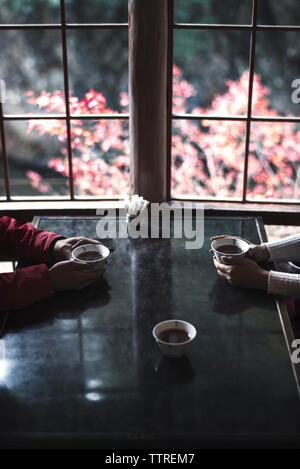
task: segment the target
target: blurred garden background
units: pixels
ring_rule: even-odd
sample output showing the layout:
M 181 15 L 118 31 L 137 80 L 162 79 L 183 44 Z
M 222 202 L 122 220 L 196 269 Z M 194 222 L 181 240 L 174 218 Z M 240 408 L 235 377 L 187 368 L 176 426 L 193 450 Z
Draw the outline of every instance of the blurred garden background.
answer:
M 99 120 L 93 119 L 93 113 L 121 114 L 128 111 L 128 29 L 67 29 L 67 40 L 71 114 L 80 116 L 72 122 L 71 128 L 75 192 L 77 196 L 122 196 L 129 192 L 129 143 L 128 120 L 122 118 Z M 194 30 L 174 29 L 173 110 L 174 114 L 246 115 L 247 109 L 250 30 Z M 246 123 L 241 121 L 173 119 L 171 192 L 173 196 L 215 198 L 241 198 L 242 190 Z M 3 108 L 4 114 L 65 114 L 61 30 L 0 30 L 0 78 L 5 80 L 7 96 Z M 67 136 L 65 120 L 11 120 L 5 122 L 6 141 L 12 196 L 66 196 L 68 191 Z M 251 126 L 247 197 L 251 199 L 277 199 L 300 200 L 300 125 L 295 122 L 253 122 Z M 252 115 L 272 117 L 300 116 L 300 104 L 292 102 L 292 81 L 300 77 L 300 31 L 281 31 L 257 31 Z M 175 0 L 175 23 L 251 24 L 252 0 Z M 0 24 L 53 24 L 60 23 L 60 0 L 0 0 Z M 71 23 L 128 23 L 128 0 L 66 0 L 66 22 Z M 300 10 L 297 0 L 259 0 L 258 24 L 277 25 L 300 25 Z M 0 197 L 4 195 L 3 172 L 0 164 Z M 91 114 L 91 120 L 79 119 L 81 114 Z

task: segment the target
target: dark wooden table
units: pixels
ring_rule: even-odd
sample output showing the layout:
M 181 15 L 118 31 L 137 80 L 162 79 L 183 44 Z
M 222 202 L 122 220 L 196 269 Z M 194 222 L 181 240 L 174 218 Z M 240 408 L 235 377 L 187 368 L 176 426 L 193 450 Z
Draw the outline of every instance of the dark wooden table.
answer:
M 253 218 L 205 218 L 205 245 L 199 250 L 185 250 L 184 239 L 116 239 L 104 277 L 83 291 L 57 293 L 25 310 L 10 313 L 1 345 L 2 354 L 0 384 L 0 445 L 30 446 L 121 447 L 178 447 L 300 446 L 300 413 L 297 386 L 298 369 L 292 365 L 287 344 L 292 338 L 283 301 L 260 291 L 232 287 L 217 275 L 209 252 L 210 236 L 225 233 L 241 236 L 255 243 L 266 240 L 261 220 Z M 185 356 L 175 360 L 163 358 L 152 337 L 152 328 L 158 322 L 169 318 L 185 319 L 195 325 L 199 334 Z M 71 236 L 82 235 L 95 238 L 97 218 L 59 218 L 43 217 L 35 220 L 39 228 Z

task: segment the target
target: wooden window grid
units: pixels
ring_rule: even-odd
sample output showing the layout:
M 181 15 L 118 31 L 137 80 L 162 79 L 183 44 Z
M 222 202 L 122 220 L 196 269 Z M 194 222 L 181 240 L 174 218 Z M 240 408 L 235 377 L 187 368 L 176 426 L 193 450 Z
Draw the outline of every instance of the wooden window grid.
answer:
M 244 121 L 246 125 L 244 166 L 243 171 L 243 185 L 242 198 L 237 200 L 192 197 L 183 199 L 189 201 L 197 200 L 213 202 L 230 202 L 262 204 L 286 204 L 286 201 L 265 199 L 261 200 L 247 200 L 247 189 L 249 149 L 251 128 L 251 122 L 300 122 L 300 117 L 265 117 L 252 115 L 252 101 L 256 38 L 256 31 L 295 31 L 300 32 L 300 26 L 257 25 L 257 18 L 258 0 L 252 0 L 252 20 L 250 25 L 230 24 L 187 24 L 174 22 L 174 0 L 165 0 L 168 4 L 168 35 L 166 93 L 167 97 L 166 142 L 166 163 L 166 172 L 165 176 L 166 184 L 166 200 L 183 200 L 178 197 L 171 197 L 171 158 L 172 122 L 176 119 L 197 120 Z M 172 108 L 173 58 L 173 38 L 174 30 L 240 30 L 249 31 L 251 36 L 249 58 L 249 79 L 247 111 L 246 115 L 233 116 L 221 115 L 174 114 Z M 38 115 L 7 115 L 3 113 L 2 103 L 0 101 L 0 128 L 4 182 L 6 197 L 5 202 L 17 200 L 27 201 L 66 200 L 66 197 L 56 198 L 36 197 L 32 198 L 16 197 L 11 196 L 7 153 L 6 148 L 5 121 L 44 120 L 52 119 L 65 121 L 67 130 L 67 143 L 69 174 L 69 195 L 67 200 L 110 200 L 121 197 L 76 197 L 74 190 L 74 185 L 72 161 L 71 132 L 71 123 L 73 119 L 91 120 L 100 119 L 116 119 L 129 120 L 129 114 L 122 113 L 108 114 L 74 115 L 70 114 L 69 99 L 69 79 L 66 31 L 72 29 L 128 29 L 128 23 L 100 23 L 78 24 L 66 22 L 65 7 L 65 0 L 60 0 L 60 24 L 16 24 L 0 25 L 0 30 L 40 30 L 53 29 L 61 31 L 64 89 L 66 111 L 65 114 Z M 299 204 L 299 201 L 288 201 L 291 205 Z M 151 176 L 155 177 L 155 173 Z

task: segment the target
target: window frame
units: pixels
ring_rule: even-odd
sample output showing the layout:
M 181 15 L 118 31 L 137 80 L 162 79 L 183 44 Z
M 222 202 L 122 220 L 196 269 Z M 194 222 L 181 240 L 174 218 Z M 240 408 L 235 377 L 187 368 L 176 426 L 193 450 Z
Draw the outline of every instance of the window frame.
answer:
M 122 197 L 117 196 L 113 197 L 96 196 L 76 196 L 74 188 L 73 165 L 73 158 L 71 132 L 71 124 L 73 120 L 92 120 L 103 119 L 110 120 L 114 119 L 123 120 L 129 120 L 129 113 L 103 114 L 86 114 L 74 115 L 70 113 L 69 90 L 69 72 L 68 61 L 67 38 L 67 30 L 100 29 L 98 30 L 109 29 L 128 30 L 128 23 L 66 23 L 66 11 L 65 0 L 60 0 L 60 23 L 42 24 L 0 24 L 0 30 L 55 30 L 60 31 L 61 35 L 62 59 L 62 65 L 64 88 L 65 114 L 48 114 L 42 115 L 38 114 L 32 115 L 21 114 L 17 115 L 3 113 L 3 107 L 0 99 L 0 128 L 2 155 L 2 161 L 5 192 L 6 199 L 0 198 L 0 204 L 4 202 L 34 202 L 49 201 L 54 202 L 77 201 L 110 200 L 120 199 Z M 35 196 L 29 197 L 11 195 L 8 157 L 6 146 L 6 141 L 5 122 L 14 121 L 29 121 L 31 120 L 61 120 L 65 122 L 67 133 L 67 140 L 68 176 L 68 184 L 69 188 L 67 196 L 56 197 L 46 196 Z
M 270 118 L 258 116 L 252 116 L 251 112 L 256 38 L 256 31 L 300 31 L 300 26 L 257 25 L 257 18 L 258 0 L 252 0 L 252 19 L 251 24 L 242 25 L 238 24 L 190 24 L 174 22 L 174 6 L 175 0 L 162 0 L 167 6 L 167 53 L 166 88 L 164 92 L 166 96 L 166 130 L 165 153 L 160 162 L 160 174 L 163 170 L 166 190 L 162 191 L 160 199 L 170 202 L 179 200 L 183 202 L 197 201 L 202 202 L 219 209 L 232 210 L 235 206 L 237 211 L 248 209 L 252 211 L 251 207 L 266 206 L 272 211 L 272 207 L 281 206 L 283 210 L 289 211 L 289 207 L 300 206 L 300 201 L 269 199 L 258 200 L 254 199 L 247 199 L 248 164 L 251 122 L 300 122 L 300 117 L 278 117 Z M 127 29 L 130 35 L 130 21 L 126 23 L 97 23 L 79 24 L 66 22 L 66 13 L 65 0 L 60 0 L 60 23 L 54 24 L 16 24 L 0 25 L 0 30 L 55 29 L 61 31 L 61 39 L 63 63 L 64 93 L 65 97 L 66 111 L 64 115 L 4 115 L 2 105 L 0 101 L 0 127 L 3 171 L 6 199 L 0 199 L 0 207 L 4 207 L 3 203 L 19 202 L 38 203 L 59 202 L 62 208 L 66 202 L 72 202 L 79 207 L 82 202 L 122 201 L 122 196 L 107 197 L 103 196 L 75 196 L 72 167 L 71 124 L 73 119 L 78 119 L 78 115 L 71 115 L 69 108 L 69 85 L 67 39 L 66 32 L 70 29 Z M 247 116 L 224 116 L 180 114 L 173 114 L 172 105 L 173 63 L 173 42 L 174 30 L 243 30 L 250 31 L 251 37 L 249 56 L 249 82 Z M 202 118 L 215 120 L 242 121 L 246 122 L 245 154 L 243 174 L 243 194 L 241 199 L 226 199 L 211 197 L 204 198 L 196 197 L 171 197 L 172 125 L 174 119 L 198 120 Z M 41 196 L 25 197 L 19 197 L 11 195 L 9 171 L 4 123 L 11 120 L 22 120 L 27 121 L 31 119 L 60 119 L 66 122 L 68 141 L 67 145 L 69 170 L 69 195 L 60 197 Z M 117 113 L 119 114 L 80 115 L 80 119 L 84 120 L 107 119 L 116 119 L 129 120 L 129 113 Z M 156 180 L 157 168 L 152 168 L 149 174 L 149 180 Z M 137 0 L 128 0 L 130 10 Z M 139 194 L 143 196 L 143 185 L 139 187 Z M 142 164 L 144 157 L 141 153 L 138 158 Z M 129 171 L 134 172 L 137 166 L 132 165 Z M 137 190 L 133 184 L 131 190 L 134 194 Z
M 253 204 L 282 206 L 293 205 L 300 206 L 300 200 L 270 199 L 247 199 L 248 173 L 248 167 L 251 126 L 251 122 L 291 122 L 300 123 L 300 117 L 288 117 L 280 116 L 272 118 L 252 115 L 252 104 L 253 86 L 256 46 L 256 31 L 296 31 L 300 32 L 300 26 L 276 25 L 263 25 L 257 24 L 258 10 L 258 4 L 259 0 L 252 0 L 252 13 L 251 24 L 202 24 L 178 23 L 174 21 L 174 8 L 175 0 L 169 0 L 169 42 L 168 65 L 168 123 L 167 121 L 168 135 L 167 149 L 168 185 L 169 191 L 168 196 L 169 200 L 178 201 L 188 201 L 211 202 L 222 204 L 252 205 Z M 239 30 L 250 31 L 249 68 L 247 108 L 247 112 L 245 116 L 187 114 L 174 114 L 172 108 L 173 60 L 173 42 L 174 30 L 224 30 L 228 31 Z M 243 183 L 242 198 L 191 197 L 171 196 L 171 168 L 172 156 L 171 152 L 172 146 L 172 124 L 175 119 L 194 120 L 235 121 L 242 121 L 246 123 L 245 147 L 243 175 Z

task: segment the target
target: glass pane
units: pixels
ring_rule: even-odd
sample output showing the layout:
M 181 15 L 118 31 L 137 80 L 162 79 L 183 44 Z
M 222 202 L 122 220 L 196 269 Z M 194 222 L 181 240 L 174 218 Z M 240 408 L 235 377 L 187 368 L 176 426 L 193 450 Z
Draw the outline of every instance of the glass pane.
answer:
M 252 0 L 222 0 L 224 1 L 216 0 L 175 0 L 175 9 L 174 14 L 175 18 L 175 22 L 190 23 L 219 24 L 250 24 L 251 22 Z
M 178 113 L 186 112 L 191 113 L 203 113 L 221 115 L 236 114 L 234 115 L 246 114 L 247 110 L 248 78 L 248 71 L 250 36 L 248 32 L 240 31 L 198 31 L 176 30 L 174 36 L 174 69 L 173 112 Z
M 53 30 L 38 30 L 22 31 L 11 30 L 7 31 L 0 31 L 0 38 L 1 42 L 0 55 L 2 79 L 5 80 L 6 88 L 6 101 L 3 106 L 5 114 L 54 113 L 64 113 L 64 87 L 62 67 L 62 58 L 60 32 Z
M 27 121 L 13 121 L 5 123 L 7 149 L 9 165 L 11 192 L 13 196 L 63 196 L 68 194 L 68 179 L 66 175 L 57 171 L 57 160 L 66 156 L 66 126 L 64 120 L 31 120 Z
M 72 23 L 128 23 L 128 0 L 68 0 L 66 3 L 67 22 Z
M 258 24 L 262 24 L 269 25 L 273 24 L 284 25 L 300 25 L 300 15 L 299 2 L 294 0 L 267 1 L 263 0 L 259 0 L 258 5 Z
M 300 200 L 300 124 L 278 122 L 274 123 L 266 122 L 256 122 L 251 125 L 248 172 L 248 199 L 281 199 Z
M 207 198 L 213 197 L 220 198 L 238 198 L 242 197 L 244 156 L 245 148 L 245 122 L 240 121 L 192 120 L 173 120 L 172 156 L 172 179 L 171 188 L 172 196 L 191 196 Z
M 253 96 L 256 101 L 252 114 L 263 115 L 300 116 L 300 107 L 299 100 L 300 92 L 296 92 L 300 85 L 299 79 L 300 75 L 299 46 L 300 32 L 268 31 L 257 31 L 257 43 L 255 67 L 256 78 L 253 89 Z
M 69 74 L 70 90 L 73 97 L 73 103 L 71 109 L 72 114 L 102 113 L 117 111 L 121 113 L 124 109 L 122 97 L 128 90 L 128 32 L 121 30 L 110 30 L 88 29 L 90 30 L 68 31 L 69 69 Z M 109 44 L 109 47 L 103 47 L 103 44 Z
M 50 23 L 60 23 L 60 0 L 9 0 L 0 0 L 0 23 L 5 24 L 20 24 L 41 23 L 45 24 Z
M 129 138 L 128 121 L 124 120 L 114 119 L 115 120 L 85 121 L 73 120 L 72 125 L 73 170 L 75 189 L 75 193 L 79 196 L 103 196 L 126 195 L 129 193 Z M 67 170 L 66 159 L 61 167 L 62 161 L 58 159 L 57 164 L 57 171 L 61 171 L 65 174 Z

